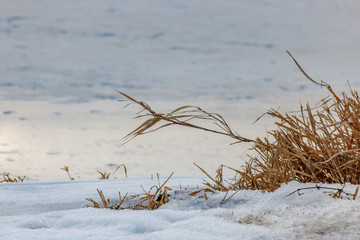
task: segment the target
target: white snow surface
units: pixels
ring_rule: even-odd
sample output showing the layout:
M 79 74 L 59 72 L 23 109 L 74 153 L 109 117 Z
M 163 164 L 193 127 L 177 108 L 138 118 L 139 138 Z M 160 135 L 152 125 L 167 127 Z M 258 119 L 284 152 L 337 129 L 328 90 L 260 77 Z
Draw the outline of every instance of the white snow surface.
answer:
M 355 90 L 360 86 L 360 29 L 360 0 L 311 0 L 293 1 L 271 0 L 139 0 L 124 1 L 103 0 L 13 0 L 0 2 L 0 172 L 10 172 L 14 175 L 26 175 L 26 182 L 20 184 L 0 183 L 0 239 L 8 240 L 77 239 L 291 239 L 360 239 L 360 202 L 333 198 L 318 190 L 303 191 L 303 195 L 284 196 L 299 188 L 314 185 L 291 182 L 271 194 L 258 191 L 241 191 L 224 204 L 220 205 L 225 193 L 208 194 L 209 199 L 187 196 L 203 183 L 199 177 L 173 177 L 168 184 L 173 190 L 168 204 L 155 211 L 120 211 L 86 208 L 88 197 L 99 200 L 96 189 L 102 189 L 106 197 L 117 200 L 119 190 L 123 194 L 137 194 L 157 183 L 147 178 L 136 178 L 158 173 L 163 176 L 173 171 L 179 176 L 198 176 L 200 171 L 193 165 L 194 161 L 211 174 L 221 163 L 236 168 L 243 164 L 248 145 L 229 146 L 232 140 L 181 128 L 173 128 L 143 136 L 123 146 L 121 139 L 141 122 L 130 119 L 138 109 L 124 110 L 116 90 L 122 91 L 138 99 L 146 101 L 159 112 L 165 112 L 184 105 L 197 105 L 211 112 L 219 112 L 236 131 L 246 138 L 265 136 L 265 130 L 273 128 L 272 119 L 263 119 L 254 126 L 253 121 L 268 109 L 280 106 L 282 111 L 296 110 L 299 102 L 316 102 L 327 95 L 326 90 L 318 88 L 304 78 L 285 51 L 290 50 L 308 73 L 316 79 L 321 79 L 331 84 L 336 90 L 347 89 L 347 79 Z M 97 178 L 96 169 L 109 172 L 122 162 L 127 166 L 130 178 L 104 181 L 84 181 Z M 45 181 L 67 179 L 67 174 L 59 169 L 68 164 L 74 179 L 83 181 Z M 354 193 L 355 186 L 347 185 L 345 190 Z M 116 176 L 123 177 L 120 170 Z
M 154 211 L 117 210 L 86 208 L 91 203 L 84 199 L 90 197 L 98 201 L 97 188 L 103 190 L 105 196 L 113 200 L 118 199 L 118 192 L 132 194 L 137 194 L 142 192 L 140 185 L 147 189 L 158 182 L 149 178 L 135 178 L 111 180 L 81 181 L 10 183 L 0 184 L 0 239 L 44 240 L 49 239 L 105 239 L 109 240 L 128 239 L 274 239 L 360 239 L 360 230 L 358 226 L 360 218 L 360 200 L 334 199 L 322 190 L 303 190 L 301 196 L 297 194 L 286 196 L 299 188 L 316 186 L 313 184 L 302 184 L 295 182 L 291 182 L 272 193 L 263 193 L 259 191 L 243 190 L 239 192 L 223 204 L 219 204 L 224 197 L 224 193 L 208 194 L 209 200 L 195 196 L 191 197 L 187 194 L 201 187 L 202 179 L 193 177 L 173 177 L 166 186 L 174 188 L 170 193 L 170 202 Z M 344 190 L 353 194 L 356 186 L 347 185 Z M 337 185 L 319 185 L 330 187 L 341 187 Z M 166 178 L 160 178 L 161 183 Z

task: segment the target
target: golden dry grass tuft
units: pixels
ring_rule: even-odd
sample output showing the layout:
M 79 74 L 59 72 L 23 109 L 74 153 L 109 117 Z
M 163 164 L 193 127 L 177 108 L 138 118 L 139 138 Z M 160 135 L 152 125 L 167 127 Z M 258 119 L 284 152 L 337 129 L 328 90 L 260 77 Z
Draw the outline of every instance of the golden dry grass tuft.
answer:
M 127 179 L 127 169 L 125 165 L 126 164 L 121 164 L 116 167 L 116 169 L 111 173 L 110 171 L 110 173 L 105 171 L 103 172 L 99 170 L 96 171 L 100 174 L 99 180 L 100 179 L 110 179 L 110 176 L 115 174 L 120 168 L 123 168 L 124 170 L 125 176 Z M 62 170 L 66 172 L 67 173 L 70 180 L 72 181 L 76 180 L 70 175 L 70 167 L 68 166 L 64 166 L 63 168 L 59 168 Z M 116 177 L 113 178 L 116 179 Z M 79 178 L 80 180 L 80 177 Z
M 225 185 L 223 174 L 223 168 L 226 166 L 222 165 L 216 170 L 216 174 L 214 178 L 211 175 L 198 165 L 194 163 L 195 166 L 197 167 L 209 178 L 210 182 L 206 180 L 205 179 L 203 184 L 207 187 L 206 188 L 201 190 L 190 193 L 190 195 L 194 195 L 203 190 L 206 192 L 224 191 L 226 192 L 230 190 L 232 188 L 230 187 Z
M 332 90 L 331 86 L 323 82 L 319 83 L 309 77 L 294 58 L 295 63 L 308 79 L 321 86 L 325 86 L 330 96 L 321 100 L 318 106 L 312 107 L 308 104 L 305 106 L 301 105 L 298 114 L 282 114 L 273 109 L 265 113 L 276 119 L 277 130 L 268 133 L 274 139 L 271 143 L 268 138 L 261 139 L 256 138 L 253 148 L 259 155 L 251 158 L 244 171 L 238 172 L 241 177 L 238 184 L 247 183 L 242 187 L 270 190 L 274 190 L 284 183 L 294 180 L 299 182 L 334 183 L 346 184 L 344 183 L 360 184 L 360 98 L 357 92 L 351 89 L 349 95 L 344 92 L 337 94 Z
M 26 176 L 20 177 L 21 176 L 13 177 L 13 178 L 9 175 L 11 174 L 7 172 L 3 172 L 2 174 L 3 178 L 4 179 L 0 181 L 0 183 L 7 182 L 7 183 L 11 182 L 12 183 L 19 182 L 23 182 L 25 180 Z
M 158 177 L 158 185 L 153 186 L 147 191 L 143 189 L 144 191 L 144 196 L 140 198 L 142 200 L 138 203 L 137 203 L 133 209 L 138 210 L 154 210 L 169 202 L 168 193 L 168 191 L 172 191 L 172 189 L 171 188 L 166 186 L 166 184 L 170 179 L 173 176 L 174 172 L 161 184 L 160 185 L 159 175 L 157 175 Z
M 88 206 L 86 207 L 101 208 L 108 208 L 116 210 L 122 210 L 126 208 L 122 207 L 123 204 L 127 197 L 127 193 L 124 197 L 122 197 L 120 191 L 119 194 L 119 203 L 117 203 L 111 204 L 111 200 L 109 198 L 105 198 L 104 194 L 103 194 L 102 190 L 97 189 L 98 194 L 102 203 L 102 205 L 101 205 L 97 202 L 91 198 L 86 198 L 86 200 L 90 201 L 93 205 Z
M 103 172 L 99 170 L 96 171 L 100 174 L 99 180 L 100 179 L 109 179 L 111 175 L 114 175 L 117 171 L 118 170 L 122 167 L 123 167 L 126 179 L 127 177 L 127 169 L 125 165 L 126 164 L 121 164 L 119 165 L 118 165 L 116 169 L 115 168 L 114 172 L 110 173 L 112 172 L 109 173 L 104 171 L 105 172 Z
M 105 197 L 102 191 L 98 189 L 98 194 L 100 198 L 102 205 L 91 198 L 85 198 L 93 204 L 87 207 L 102 208 L 108 208 L 116 210 L 132 209 L 133 210 L 155 210 L 165 204 L 169 202 L 169 197 L 168 192 L 173 190 L 166 186 L 167 183 L 173 175 L 173 173 L 160 185 L 160 179 L 158 174 L 158 185 L 154 185 L 148 190 L 143 189 L 144 191 L 143 195 L 135 195 L 127 197 L 127 193 L 123 198 L 119 191 L 119 202 L 111 204 L 111 200 Z
M 241 170 L 233 169 L 236 173 L 236 182 L 231 185 L 236 189 L 256 189 L 270 191 L 279 188 L 281 184 L 291 181 L 321 183 L 360 184 L 360 98 L 358 93 L 350 88 L 350 94 L 342 93 L 337 95 L 326 82 L 318 82 L 309 77 L 292 55 L 288 52 L 305 77 L 315 84 L 326 88 L 329 93 L 329 97 L 323 98 L 317 106 L 300 105 L 300 110 L 296 113 L 287 113 L 283 114 L 273 109 L 264 114 L 274 117 L 277 129 L 268 132 L 269 137 L 252 139 L 246 138 L 233 131 L 220 114 L 210 113 L 196 106 L 186 106 L 180 107 L 171 112 L 165 114 L 156 112 L 146 103 L 137 100 L 121 92 L 118 92 L 132 103 L 139 105 L 142 109 L 141 114 L 137 114 L 137 118 L 147 118 L 141 125 L 126 136 L 125 142 L 143 134 L 174 125 L 184 126 L 230 137 L 236 143 L 251 142 L 253 145 L 252 149 L 256 151 L 256 156 L 252 156 Z M 198 166 L 215 184 L 205 183 L 209 190 L 227 190 L 222 183 L 222 179 L 214 179 Z M 216 124 L 217 129 L 207 128 L 195 123 L 194 120 L 201 120 L 210 121 Z

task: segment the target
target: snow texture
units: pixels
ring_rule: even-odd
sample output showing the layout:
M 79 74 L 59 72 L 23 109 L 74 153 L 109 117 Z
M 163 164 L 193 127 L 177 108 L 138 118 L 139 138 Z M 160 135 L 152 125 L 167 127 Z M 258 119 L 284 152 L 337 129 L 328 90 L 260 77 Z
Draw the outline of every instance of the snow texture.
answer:
M 175 171 L 177 176 L 196 176 L 201 172 L 191 163 L 195 162 L 211 173 L 222 163 L 237 168 L 245 157 L 248 146 L 232 146 L 224 138 L 176 128 L 144 136 L 122 147 L 121 138 L 139 123 L 131 119 L 133 110 L 126 112 L 116 100 L 120 97 L 115 90 L 121 90 L 140 100 L 145 100 L 161 113 L 183 105 L 198 105 L 205 109 L 222 114 L 236 131 L 246 137 L 265 136 L 265 125 L 272 129 L 271 120 L 263 119 L 260 124 L 252 125 L 253 121 L 268 109 L 281 106 L 282 111 L 297 109 L 298 102 L 316 102 L 328 94 L 303 78 L 285 51 L 290 50 L 308 73 L 316 79 L 323 79 L 338 90 L 346 88 L 348 79 L 355 90 L 360 86 L 359 0 L 282 1 L 278 0 L 133 0 L 129 1 L 97 0 L 13 0 L 1 1 L 0 22 L 0 170 L 27 176 L 25 184 L 0 184 L 0 239 L 40 240 L 45 239 L 252 239 L 359 239 L 360 201 L 333 199 L 321 191 L 306 191 L 303 196 L 294 195 L 284 198 L 289 193 L 308 184 L 289 183 L 273 193 L 262 193 L 258 191 L 241 191 L 223 205 L 219 204 L 223 198 L 223 193 L 209 194 L 209 200 L 188 195 L 202 179 L 173 177 L 169 186 L 174 189 L 168 204 L 155 211 L 120 211 L 86 208 L 88 197 L 98 199 L 96 188 L 102 189 L 107 197 L 116 199 L 118 192 L 132 194 L 141 193 L 140 185 L 149 188 L 155 183 L 145 178 L 137 178 L 102 181 L 77 181 L 29 182 L 29 180 L 63 180 L 68 177 L 60 168 L 68 164 L 75 180 L 97 178 L 96 170 L 113 171 L 120 162 L 126 164 L 130 177 L 149 176 L 158 172 L 163 176 Z M 346 186 L 347 191 L 354 192 L 356 186 Z M 120 170 L 116 176 L 123 177 Z
M 284 197 L 298 188 L 313 186 L 315 184 L 301 184 L 294 182 L 284 185 L 273 193 L 263 193 L 259 191 L 240 191 L 225 203 L 220 205 L 225 193 L 208 194 L 209 200 L 195 196 L 191 197 L 187 194 L 201 186 L 201 178 L 183 178 L 175 177 L 167 184 L 174 189 L 170 193 L 170 202 L 154 211 L 114 210 L 88 208 L 84 207 L 91 204 L 84 199 L 90 197 L 99 201 L 96 190 L 98 188 L 103 190 L 105 196 L 115 201 L 118 197 L 118 190 L 122 193 L 136 194 L 142 192 L 140 185 L 147 189 L 157 182 L 146 178 L 93 181 L 65 182 L 37 182 L 0 185 L 0 239 L 20 239 L 24 240 L 61 239 L 130 239 L 254 239 L 359 239 L 360 235 L 358 224 L 360 217 L 360 200 L 334 199 L 322 190 L 304 190 L 302 195 L 295 194 Z M 355 186 L 347 185 L 344 190 L 354 194 Z M 340 187 L 336 185 L 321 185 L 323 186 Z

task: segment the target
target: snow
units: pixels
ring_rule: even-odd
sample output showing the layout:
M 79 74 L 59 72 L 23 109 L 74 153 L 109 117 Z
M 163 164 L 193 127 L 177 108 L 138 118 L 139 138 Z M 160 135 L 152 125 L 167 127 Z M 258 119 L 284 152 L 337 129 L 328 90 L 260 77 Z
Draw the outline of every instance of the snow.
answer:
M 302 190 L 303 195 L 294 194 L 287 197 L 285 196 L 301 187 L 315 186 L 315 184 L 303 184 L 292 182 L 271 193 L 263 193 L 259 191 L 244 190 L 240 191 L 226 202 L 220 205 L 225 193 L 208 194 L 209 200 L 196 196 L 190 197 L 188 194 L 201 186 L 202 179 L 193 177 L 173 177 L 167 185 L 174 189 L 170 192 L 170 202 L 154 211 L 115 210 L 86 208 L 86 205 L 92 205 L 85 198 L 92 198 L 99 202 L 96 189 L 102 189 L 105 196 L 115 201 L 118 197 L 118 192 L 132 194 L 138 194 L 142 192 L 140 185 L 147 189 L 158 182 L 149 178 L 135 178 L 111 180 L 82 181 L 10 183 L 0 184 L 0 239 L 155 239 L 358 239 L 360 235 L 358 224 L 360 217 L 360 200 L 334 199 L 322 190 Z M 344 190 L 353 194 L 356 186 L 346 185 Z M 337 185 L 320 185 L 324 186 L 341 187 Z
M 14 0 L 1 2 L 0 18 L 0 170 L 17 175 L 26 175 L 26 182 L 19 184 L 0 183 L 0 239 L 244 239 L 359 239 L 359 201 L 332 198 L 322 191 L 310 190 L 284 198 L 289 193 L 301 187 L 314 185 L 290 182 L 271 194 L 257 191 L 241 191 L 224 204 L 220 204 L 224 193 L 209 194 L 209 200 L 187 195 L 203 182 L 197 176 L 202 173 L 192 164 L 197 163 L 211 174 L 221 164 L 238 168 L 246 157 L 248 145 L 228 145 L 232 142 L 221 137 L 182 128 L 173 128 L 143 136 L 123 146 L 121 139 L 140 123 L 131 117 L 138 109 L 123 109 L 116 90 L 122 91 L 137 99 L 146 101 L 159 112 L 165 112 L 184 105 L 197 105 L 211 112 L 220 113 L 236 131 L 245 137 L 252 138 L 266 135 L 265 130 L 273 128 L 272 119 L 265 118 L 253 125 L 254 120 L 269 109 L 281 106 L 282 111 L 296 110 L 299 102 L 316 102 L 329 94 L 305 79 L 286 53 L 289 49 L 310 76 L 330 83 L 336 90 L 347 89 L 347 79 L 355 90 L 360 86 L 360 51 L 358 26 L 360 2 L 356 0 L 320 0 L 316 1 L 244 0 L 133 0 L 129 1 L 97 0 Z M 151 174 L 165 176 L 174 171 L 175 175 L 169 184 L 175 191 L 169 203 L 156 211 L 120 211 L 86 208 L 88 197 L 98 199 L 96 188 L 102 189 L 107 197 L 117 200 L 118 192 L 136 194 L 156 183 L 148 178 Z M 96 170 L 109 172 L 122 163 L 127 166 L 129 179 L 94 181 L 98 176 Z M 59 169 L 65 165 L 70 166 L 70 172 L 77 181 L 64 181 L 68 175 Z M 356 186 L 346 185 L 346 190 L 353 193 Z M 119 170 L 115 176 L 122 179 L 123 173 Z

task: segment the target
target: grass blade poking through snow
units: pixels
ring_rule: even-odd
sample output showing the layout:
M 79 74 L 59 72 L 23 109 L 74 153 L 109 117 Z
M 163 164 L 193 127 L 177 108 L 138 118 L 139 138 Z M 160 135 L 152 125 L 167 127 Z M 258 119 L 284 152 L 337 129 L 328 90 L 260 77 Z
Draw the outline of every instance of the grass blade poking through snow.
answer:
M 100 179 L 109 179 L 111 175 L 114 175 L 117 171 L 118 170 L 122 167 L 124 168 L 125 177 L 127 178 L 127 169 L 125 165 L 126 164 L 121 164 L 119 165 L 118 165 L 116 169 L 115 169 L 113 173 L 110 172 L 110 173 L 103 171 L 105 172 L 103 172 L 99 170 L 96 171 L 100 174 L 99 180 Z M 115 178 L 116 180 L 116 177 Z
M 123 198 L 119 191 L 119 203 L 115 203 L 111 204 L 111 200 L 105 197 L 102 191 L 98 189 L 98 194 L 100 198 L 102 205 L 97 202 L 91 198 L 85 198 L 93 204 L 87 207 L 100 208 L 108 208 L 116 210 L 132 209 L 135 210 L 154 210 L 169 202 L 169 197 L 168 192 L 173 190 L 171 188 L 166 186 L 167 183 L 173 175 L 173 173 L 160 185 L 160 179 L 158 174 L 158 180 L 159 184 L 151 187 L 148 191 L 144 190 L 144 194 L 140 196 L 141 195 L 134 195 L 127 197 L 127 193 Z

